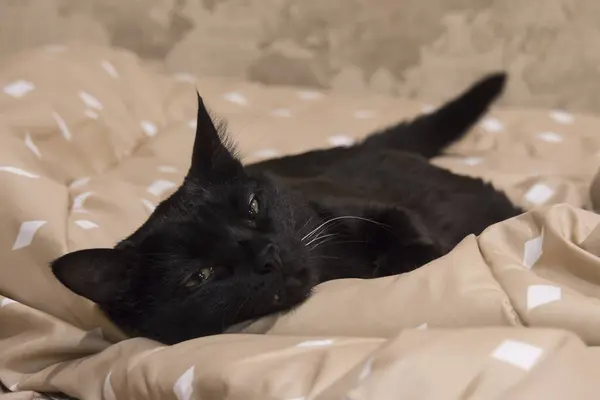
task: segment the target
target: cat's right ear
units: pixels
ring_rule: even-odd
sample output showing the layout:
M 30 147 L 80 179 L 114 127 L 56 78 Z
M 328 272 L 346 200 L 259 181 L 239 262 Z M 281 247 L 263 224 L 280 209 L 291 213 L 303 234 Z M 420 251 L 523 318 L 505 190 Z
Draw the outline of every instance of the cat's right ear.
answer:
M 126 281 L 127 275 L 135 261 L 132 255 L 123 250 L 109 249 L 86 249 L 66 254 L 52 262 L 51 267 L 54 274 L 61 283 L 75 293 L 101 305 L 110 302 L 114 297 L 119 289 Z
M 189 175 L 200 179 L 209 181 L 229 179 L 234 177 L 243 170 L 241 163 L 235 158 L 233 148 L 223 138 L 224 132 L 220 132 L 219 128 L 215 125 L 205 106 L 202 97 L 197 93 L 198 110 L 197 115 L 197 122 L 192 159 Z

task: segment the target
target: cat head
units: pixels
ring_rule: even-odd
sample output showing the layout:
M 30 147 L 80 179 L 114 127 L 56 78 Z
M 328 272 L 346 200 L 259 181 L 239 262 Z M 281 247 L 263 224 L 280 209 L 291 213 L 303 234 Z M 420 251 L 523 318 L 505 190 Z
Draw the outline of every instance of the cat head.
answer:
M 304 201 L 268 176 L 247 172 L 224 137 L 223 128 L 215 125 L 198 95 L 197 128 L 190 169 L 181 186 L 167 199 L 161 203 L 142 226 L 113 249 L 86 249 L 66 254 L 51 263 L 55 276 L 72 291 L 93 301 L 123 330 L 133 336 L 143 336 L 167 343 L 174 343 L 196 337 L 219 333 L 235 323 L 287 309 L 303 301 L 317 281 L 313 261 L 301 239 L 314 213 Z

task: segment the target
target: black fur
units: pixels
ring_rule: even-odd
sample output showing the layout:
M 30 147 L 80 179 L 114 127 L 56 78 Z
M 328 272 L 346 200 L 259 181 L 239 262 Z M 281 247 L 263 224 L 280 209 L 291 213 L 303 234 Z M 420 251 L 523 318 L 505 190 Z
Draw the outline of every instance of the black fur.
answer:
M 89 249 L 68 254 L 54 261 L 52 268 L 58 279 L 73 291 L 99 304 L 111 319 L 128 333 L 171 343 L 222 332 L 234 323 L 289 309 L 305 300 L 315 285 L 326 280 L 342 278 L 369 278 L 408 272 L 446 253 L 468 234 L 478 234 L 489 225 L 521 213 L 505 196 L 480 180 L 457 175 L 431 165 L 428 158 L 441 154 L 448 145 L 463 136 L 500 94 L 505 82 L 504 74 L 495 74 L 476 84 L 464 94 L 435 112 L 381 131 L 352 147 L 313 151 L 243 167 L 213 123 L 199 97 L 198 125 L 191 166 L 182 186 L 169 198 L 160 204 L 150 218 L 135 232 L 112 249 Z

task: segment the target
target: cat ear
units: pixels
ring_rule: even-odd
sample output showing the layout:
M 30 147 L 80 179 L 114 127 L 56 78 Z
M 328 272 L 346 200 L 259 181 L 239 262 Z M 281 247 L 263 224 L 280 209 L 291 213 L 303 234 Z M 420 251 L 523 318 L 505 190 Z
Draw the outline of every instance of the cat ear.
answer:
M 133 263 L 133 258 L 127 251 L 111 249 L 88 249 L 69 253 L 55 260 L 51 265 L 53 273 L 60 282 L 75 293 L 101 305 L 106 303 L 113 299 L 119 289 L 126 281 L 126 275 Z
M 197 118 L 197 124 L 191 166 L 189 173 L 190 176 L 211 180 L 218 179 L 227 179 L 233 177 L 242 170 L 242 164 L 233 156 L 233 151 L 223 139 L 217 127 L 210 116 L 199 93 L 197 92 L 198 109 Z

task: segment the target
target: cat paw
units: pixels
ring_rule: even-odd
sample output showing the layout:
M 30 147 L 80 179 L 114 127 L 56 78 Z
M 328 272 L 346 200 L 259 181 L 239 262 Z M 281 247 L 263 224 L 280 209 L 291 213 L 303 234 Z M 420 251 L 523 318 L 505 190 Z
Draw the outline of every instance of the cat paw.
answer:
M 436 244 L 428 243 L 415 243 L 406 245 L 400 246 L 382 255 L 375 260 L 375 264 L 374 277 L 380 277 L 400 274 L 413 271 L 443 255 L 443 253 Z

